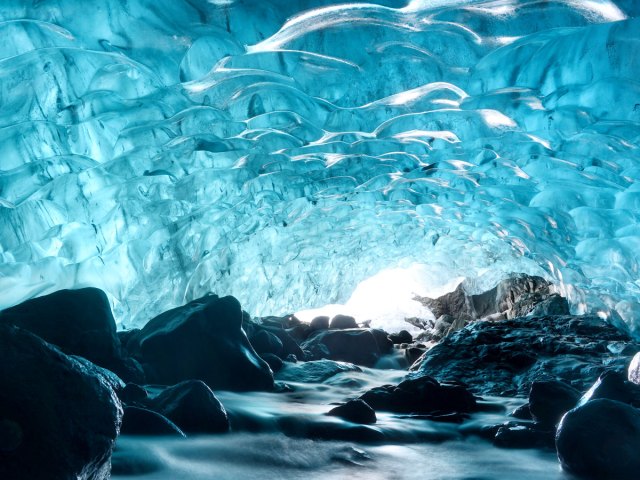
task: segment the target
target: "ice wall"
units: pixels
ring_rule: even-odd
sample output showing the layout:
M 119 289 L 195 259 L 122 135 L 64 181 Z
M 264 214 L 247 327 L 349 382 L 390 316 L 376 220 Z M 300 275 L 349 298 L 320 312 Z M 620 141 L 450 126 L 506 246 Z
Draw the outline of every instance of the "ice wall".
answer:
M 450 1 L 446 0 L 385 1 L 339 5 L 327 0 L 98 0 L 90 3 L 73 0 L 5 0 L 0 8 L 0 247 L 0 308 L 63 287 L 94 285 L 109 291 L 119 319 L 128 325 L 146 321 L 151 315 L 209 291 L 236 295 L 253 315 L 283 312 L 348 300 L 358 283 L 385 269 L 415 268 L 433 275 L 422 283 L 436 287 L 463 276 L 480 288 L 512 270 L 546 274 L 570 298 L 575 310 L 616 311 L 631 324 L 638 316 L 640 241 L 640 29 L 640 5 L 633 0 Z

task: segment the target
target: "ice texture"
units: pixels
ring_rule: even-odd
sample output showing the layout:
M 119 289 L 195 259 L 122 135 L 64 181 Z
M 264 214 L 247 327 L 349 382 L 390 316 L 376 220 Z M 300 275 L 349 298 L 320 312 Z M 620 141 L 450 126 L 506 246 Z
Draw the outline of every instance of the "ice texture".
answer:
M 506 0 L 484 1 L 424 0 L 337 4 L 328 0 L 99 0 L 89 3 L 73 0 L 4 0 L 0 9 L 0 297 L 0 308 L 58 289 L 91 285 L 108 291 L 118 319 L 129 327 L 210 291 L 235 295 L 252 315 L 273 314 L 347 301 L 360 282 L 388 269 L 419 269 L 434 288 L 465 277 L 471 289 L 485 287 L 511 272 L 541 273 L 569 298 L 575 313 L 595 310 L 640 325 L 640 69 L 640 3 L 633 0 Z

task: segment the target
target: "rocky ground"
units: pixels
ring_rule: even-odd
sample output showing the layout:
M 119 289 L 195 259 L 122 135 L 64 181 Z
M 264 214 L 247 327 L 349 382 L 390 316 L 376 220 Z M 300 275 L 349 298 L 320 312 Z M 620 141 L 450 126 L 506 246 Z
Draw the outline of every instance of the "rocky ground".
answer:
M 142 329 L 118 332 L 105 295 L 99 289 L 63 290 L 0 312 L 0 479 L 108 479 L 111 455 L 118 435 L 186 436 L 243 430 L 256 432 L 265 427 L 220 401 L 215 392 L 263 391 L 281 397 L 285 403 L 304 394 L 305 384 L 328 382 L 343 375 L 344 401 L 307 416 L 281 414 L 269 427 L 292 437 L 373 443 L 434 441 L 433 435 L 409 435 L 378 420 L 379 416 L 455 425 L 456 435 L 481 437 L 501 448 L 555 449 L 563 469 L 576 475 L 599 478 L 635 478 L 639 468 L 640 420 L 640 346 L 625 329 L 590 315 L 570 316 L 567 303 L 542 278 L 517 275 L 481 295 L 469 295 L 461 288 L 438 299 L 420 298 L 439 318 L 432 325 L 414 318 L 409 321 L 426 329 L 415 339 L 406 331 L 390 333 L 368 327 L 347 316 L 319 317 L 306 325 L 293 316 L 251 319 L 235 298 L 210 295 L 152 318 Z M 497 408 L 492 396 L 523 397 L 522 404 L 502 424 L 468 422 L 476 413 Z M 362 369 L 391 367 L 408 370 L 394 383 L 361 390 L 356 377 Z

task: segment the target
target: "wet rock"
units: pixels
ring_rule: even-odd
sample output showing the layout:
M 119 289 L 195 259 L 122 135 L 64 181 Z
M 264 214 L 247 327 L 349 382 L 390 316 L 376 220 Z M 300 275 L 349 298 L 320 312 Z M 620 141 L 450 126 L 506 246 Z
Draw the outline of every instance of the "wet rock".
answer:
M 259 329 L 254 335 L 250 337 L 250 343 L 258 354 L 271 354 L 277 356 L 281 356 L 283 352 L 283 344 L 277 336 L 270 332 L 264 329 Z
M 283 359 L 273 354 L 267 353 L 260 355 L 263 360 L 268 364 L 272 371 L 272 372 L 276 373 L 282 369 L 284 365 Z M 295 358 L 297 357 L 293 356 L 295 360 Z
M 581 391 L 587 390 L 606 369 L 625 368 L 630 358 L 622 353 L 616 354 L 611 352 L 608 347 L 612 342 L 629 346 L 635 344 L 628 335 L 595 316 L 573 316 L 524 317 L 511 320 L 474 322 L 444 339 L 425 354 L 422 363 L 416 368 L 421 374 L 462 381 L 475 393 L 513 396 L 527 394 L 532 381 L 547 378 L 554 378 L 564 382 Z
M 408 365 L 411 366 L 422 357 L 423 354 L 427 351 L 426 348 L 418 347 L 414 346 L 410 346 L 404 350 L 404 355 Z
M 413 342 L 413 338 L 411 334 L 406 330 L 402 330 L 399 332 L 387 335 L 394 345 L 405 344 L 409 344 Z
M 375 412 L 366 402 L 361 399 L 356 399 L 348 401 L 344 404 L 330 410 L 326 415 L 337 416 L 353 423 L 364 424 L 374 424 L 377 420 Z
M 287 330 L 271 328 L 267 327 L 268 331 L 277 337 L 283 346 L 282 354 L 278 355 L 282 360 L 286 359 L 289 355 L 293 355 L 299 359 L 304 359 L 304 353 L 300 347 L 297 341 L 289 334 Z
M 640 351 L 633 356 L 633 357 L 629 365 L 628 370 L 628 380 L 636 384 L 640 385 Z
M 382 355 L 379 347 L 379 343 L 378 335 L 374 333 L 371 329 L 346 329 L 344 330 L 324 330 L 313 333 L 301 346 L 302 348 L 310 353 L 314 359 L 328 359 L 347 362 L 369 367 L 373 367 Z
M 375 339 L 381 356 L 391 353 L 394 349 L 394 345 L 392 341 L 384 330 L 378 329 L 368 329 L 374 337 Z
M 607 371 L 601 375 L 591 388 L 583 395 L 579 402 L 580 406 L 591 400 L 607 398 L 606 399 L 619 401 L 633 406 L 637 408 L 640 407 L 640 386 L 628 381 L 622 373 L 614 371 Z
M 0 478 L 40 480 L 61 479 L 101 480 L 109 478 L 111 453 L 121 425 L 122 409 L 120 402 L 104 375 L 89 362 L 80 363 L 31 333 L 10 325 L 0 325 L 0 437 Z
M 329 324 L 330 318 L 327 316 L 319 316 L 312 319 L 312 320 L 309 325 L 311 330 L 312 331 L 329 329 Z
M 273 375 L 266 362 L 259 358 L 250 344 L 242 328 L 242 312 L 239 302 L 233 297 L 218 298 L 214 295 L 209 295 L 162 314 L 148 322 L 143 329 L 130 339 L 129 348 L 143 366 L 150 382 L 168 385 L 172 385 L 185 380 L 196 379 L 204 381 L 210 388 L 216 389 L 242 391 L 247 390 L 269 390 L 273 388 Z
M 136 366 L 123 357 L 119 338 L 116 333 L 116 326 L 106 294 L 97 288 L 84 288 L 75 290 L 61 290 L 48 295 L 32 299 L 0 312 L 0 323 L 14 325 L 29 331 L 60 348 L 65 354 L 82 356 L 93 363 L 115 372 L 121 377 L 135 381 L 140 379 Z
M 529 410 L 534 421 L 545 425 L 556 426 L 564 414 L 569 410 L 575 407 L 581 395 L 579 391 L 563 382 L 552 380 L 543 380 L 541 381 L 534 381 L 531 386 L 529 397 Z
M 286 330 L 290 337 L 299 344 L 305 341 L 312 332 L 310 326 L 306 324 L 301 324 Z
M 556 432 L 556 446 L 560 463 L 565 471 L 588 478 L 603 479 L 636 479 L 640 470 L 640 411 L 624 403 L 606 399 L 599 399 L 590 401 L 568 412 L 561 421 Z
M 183 432 L 196 434 L 205 433 L 220 433 L 229 431 L 229 421 L 225 409 L 212 391 L 204 382 L 196 380 L 188 380 L 167 388 L 149 402 L 150 406 L 156 411 L 166 417 L 178 426 Z
M 276 374 L 276 379 L 283 381 L 310 383 L 320 383 L 340 373 L 347 372 L 361 372 L 362 370 L 355 365 L 347 363 L 333 361 L 324 359 L 322 360 L 293 364 L 286 364 L 282 370 Z
M 138 385 L 132 383 L 128 383 L 122 391 L 118 393 L 118 396 L 123 403 L 127 405 L 146 405 L 148 398 L 149 398 L 148 393 L 144 388 Z
M 533 419 L 529 408 L 529 404 L 527 403 L 523 405 L 522 405 L 514 410 L 512 411 L 510 415 L 515 418 L 523 420 L 531 420 Z
M 521 422 L 509 422 L 505 424 L 493 426 L 487 429 L 491 434 L 490 439 L 495 446 L 502 448 L 506 448 L 529 449 L 533 448 L 554 449 L 555 445 L 554 440 L 555 428 L 546 428 L 542 426 L 534 424 Z
M 124 414 L 122 422 L 121 434 L 126 435 L 159 436 L 174 436 L 185 437 L 185 434 L 171 421 L 162 415 L 154 411 L 144 408 L 132 406 L 126 406 L 124 409 Z
M 567 299 L 557 294 L 552 294 L 536 305 L 528 314 L 530 316 L 565 315 L 570 315 L 570 308 Z
M 330 323 L 329 328 L 334 329 L 353 329 L 358 328 L 357 322 L 354 317 L 346 315 L 338 314 L 331 319 Z
M 396 386 L 388 385 L 371 389 L 360 397 L 376 411 L 381 410 L 399 413 L 430 414 L 439 414 L 467 412 L 474 412 L 477 408 L 476 398 L 462 385 L 441 383 L 431 377 L 424 376 L 405 380 Z
M 258 324 L 249 320 L 243 324 L 252 345 L 256 351 L 262 356 L 265 354 L 272 354 L 277 356 L 281 359 L 285 359 L 289 355 L 294 355 L 298 358 L 304 358 L 304 354 L 296 340 L 283 328 L 279 326 L 271 324 Z M 309 328 L 305 325 L 299 324 L 293 327 L 294 329 L 303 328 Z

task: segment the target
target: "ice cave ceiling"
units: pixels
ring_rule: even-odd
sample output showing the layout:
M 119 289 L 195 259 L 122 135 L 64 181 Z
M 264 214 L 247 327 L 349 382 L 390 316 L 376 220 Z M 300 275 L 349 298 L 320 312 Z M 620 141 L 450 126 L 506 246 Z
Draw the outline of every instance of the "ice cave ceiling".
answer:
M 631 324 L 640 314 L 640 183 L 640 2 L 598 0 L 476 1 L 426 0 L 339 4 L 326 0 L 101 0 L 88 3 L 75 0 L 4 0 L 0 12 L 0 308 L 56 289 L 92 285 L 109 292 L 119 320 L 129 326 L 208 291 L 236 295 L 252 315 L 276 314 L 348 300 L 359 282 L 392 268 L 398 282 L 404 271 L 416 281 L 409 287 L 421 295 L 466 277 L 470 289 L 486 286 L 512 271 L 543 274 L 568 296 L 576 313 L 594 309 L 619 315 Z

